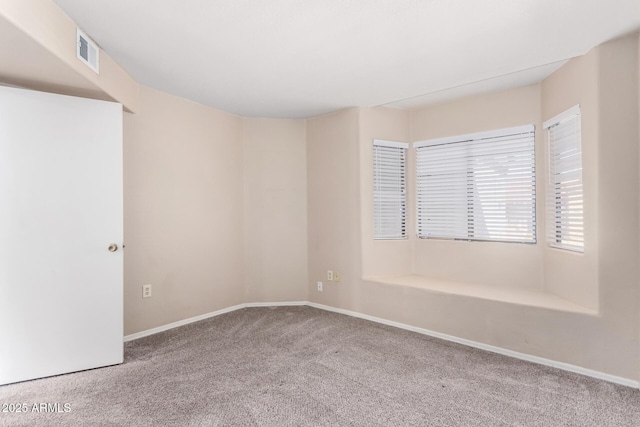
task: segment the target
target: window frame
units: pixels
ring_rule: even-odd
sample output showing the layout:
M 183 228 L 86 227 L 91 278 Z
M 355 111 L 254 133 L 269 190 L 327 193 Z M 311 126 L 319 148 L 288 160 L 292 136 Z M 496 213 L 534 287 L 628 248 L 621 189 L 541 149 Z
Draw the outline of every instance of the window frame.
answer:
M 407 225 L 408 207 L 407 175 L 408 171 L 408 152 L 409 144 L 404 142 L 374 139 L 372 146 L 373 162 L 372 160 L 373 194 L 373 239 L 382 241 L 387 240 L 404 240 L 408 239 Z M 377 180 L 381 175 L 376 173 L 378 163 L 377 148 L 384 150 L 402 150 L 402 166 L 398 172 L 400 180 L 399 194 L 391 195 L 379 189 L 380 184 Z M 400 207 L 401 211 L 398 215 L 401 222 L 398 227 L 402 232 L 385 234 L 385 226 L 378 223 L 386 218 L 380 218 L 381 206 L 382 203 L 393 204 L 393 197 L 400 197 Z M 384 195 L 386 196 L 384 201 L 378 197 Z M 397 176 L 390 181 L 397 180 Z M 387 182 L 390 186 L 393 182 Z
M 530 244 L 537 244 L 537 216 L 536 201 L 537 197 L 536 178 L 536 159 L 535 124 L 520 126 L 414 142 L 414 147 L 416 159 L 416 174 L 415 179 L 416 191 L 416 234 L 419 239 L 427 239 Z M 522 149 L 526 151 L 530 149 L 530 154 L 525 153 L 524 156 L 531 156 L 530 163 L 527 159 L 527 168 L 530 168 L 530 184 L 523 185 L 531 187 L 531 195 L 527 195 L 525 210 L 531 212 L 526 212 L 524 216 L 527 229 L 525 237 L 521 238 L 517 235 L 509 236 L 513 231 L 506 227 L 496 231 L 503 236 L 490 238 L 491 231 L 485 223 L 493 212 L 478 217 L 474 210 L 478 203 L 482 204 L 481 197 L 478 190 L 478 184 L 482 180 L 477 180 L 474 175 L 477 171 L 477 167 L 472 164 L 461 166 L 465 161 L 472 162 L 479 154 L 468 154 L 474 150 L 483 151 L 477 147 L 484 142 L 500 141 L 501 137 L 505 141 L 523 139 L 522 148 L 514 142 L 513 147 Z M 429 235 L 420 222 L 427 222 L 430 215 L 422 214 L 420 210 L 422 205 L 429 206 L 429 201 L 425 199 L 427 195 L 421 193 L 421 169 L 420 149 L 426 147 L 444 146 L 450 144 L 459 144 L 467 153 L 458 157 L 452 157 L 460 170 L 466 170 L 465 176 L 459 180 L 464 180 L 466 187 L 466 200 L 454 201 L 454 205 L 448 206 L 449 209 L 456 210 L 455 204 L 467 204 L 466 220 L 453 221 L 452 229 L 458 230 L 446 235 Z M 478 227 L 474 224 L 479 217 L 484 224 L 484 233 L 479 236 L 473 235 Z M 502 154 L 496 151 L 493 158 L 487 155 L 488 165 L 499 156 L 508 156 L 509 152 Z M 508 210 L 508 203 L 514 201 L 504 197 L 504 212 Z M 502 185 L 508 185 L 513 178 L 509 175 Z M 461 230 L 466 230 L 466 236 L 455 235 Z M 508 224 L 510 219 L 505 212 L 503 221 Z M 497 203 L 500 199 L 496 198 L 489 201 Z M 449 186 L 446 181 L 442 186 Z M 500 180 L 494 182 L 500 185 Z M 471 205 L 471 212 L 467 211 Z
M 584 253 L 585 242 L 584 199 L 584 175 L 583 171 L 584 165 L 583 159 L 581 119 L 581 106 L 578 104 L 544 122 L 543 127 L 545 132 L 547 155 L 546 205 L 545 220 L 546 231 L 545 235 L 547 245 L 555 249 L 571 251 L 577 253 Z M 570 190 L 573 196 L 575 201 L 575 191 L 579 192 L 580 214 L 579 227 L 574 227 L 575 231 L 563 234 L 570 237 L 562 238 L 563 222 L 569 221 L 569 209 L 562 210 L 563 201 L 558 202 L 558 187 L 567 183 L 558 182 L 555 175 L 572 173 L 573 170 L 579 178 L 578 189 Z M 556 157 L 552 136 L 552 129 L 564 125 L 569 126 L 572 120 L 576 120 L 576 133 L 570 136 L 576 137 L 573 141 L 565 142 L 565 147 L 570 143 L 575 144 L 579 167 L 572 170 L 566 169 L 560 172 L 557 171 L 558 165 L 552 163 Z M 575 240 L 576 232 L 581 235 L 581 239 Z M 573 147 L 568 147 L 565 151 L 570 151 Z M 574 244 L 570 242 L 575 241 L 579 244 Z M 562 243 L 566 239 L 569 243 Z

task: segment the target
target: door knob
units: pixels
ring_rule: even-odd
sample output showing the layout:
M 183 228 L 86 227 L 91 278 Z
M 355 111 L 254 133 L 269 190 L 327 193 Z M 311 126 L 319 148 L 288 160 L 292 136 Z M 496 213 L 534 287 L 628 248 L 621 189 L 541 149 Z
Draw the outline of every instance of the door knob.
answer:
M 113 243 L 108 246 L 108 250 L 111 252 L 116 252 L 118 249 L 118 245 L 114 243 Z

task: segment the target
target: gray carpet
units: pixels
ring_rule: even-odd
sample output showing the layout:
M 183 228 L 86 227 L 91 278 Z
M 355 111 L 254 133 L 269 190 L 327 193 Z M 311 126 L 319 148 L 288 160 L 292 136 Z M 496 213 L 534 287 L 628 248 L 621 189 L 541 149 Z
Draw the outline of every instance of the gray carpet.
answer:
M 640 426 L 640 391 L 633 389 L 533 364 L 366 321 L 307 307 L 244 309 L 128 343 L 125 347 L 125 363 L 121 365 L 0 387 L 0 403 L 59 403 L 60 413 L 0 413 L 0 426 L 51 426 L 325 426 Z M 70 412 L 64 412 L 64 403 L 70 403 Z

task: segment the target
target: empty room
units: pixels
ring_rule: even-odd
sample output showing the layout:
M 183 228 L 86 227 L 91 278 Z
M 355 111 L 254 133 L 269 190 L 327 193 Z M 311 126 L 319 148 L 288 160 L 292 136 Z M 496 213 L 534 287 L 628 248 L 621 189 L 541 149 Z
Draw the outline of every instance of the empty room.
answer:
M 153 0 L 0 0 L 0 426 L 640 426 L 640 2 L 636 0 L 323 0 Z

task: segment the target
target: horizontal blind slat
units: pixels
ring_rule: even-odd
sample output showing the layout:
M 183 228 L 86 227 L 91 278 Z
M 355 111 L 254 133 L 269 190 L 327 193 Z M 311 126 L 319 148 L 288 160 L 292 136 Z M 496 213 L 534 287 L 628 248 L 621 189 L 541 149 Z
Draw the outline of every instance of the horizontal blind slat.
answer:
M 547 188 L 547 243 L 553 247 L 575 251 L 584 251 L 583 191 L 582 172 L 582 157 L 579 107 L 573 107 L 577 114 L 550 126 L 547 133 L 549 148 L 549 184 Z
M 374 239 L 386 240 L 406 238 L 406 144 L 389 141 L 374 141 L 373 148 L 373 186 L 374 196 L 373 200 L 374 218 Z
M 471 240 L 486 240 L 535 242 L 535 174 L 534 131 L 511 135 L 499 133 L 506 130 L 492 131 L 492 136 L 474 139 L 474 135 L 465 135 L 465 140 L 446 139 L 444 143 L 432 144 L 427 141 L 416 148 L 417 220 L 419 237 L 431 237 Z

